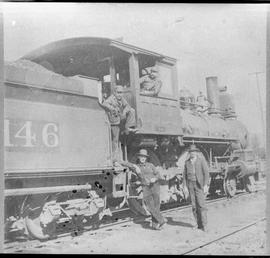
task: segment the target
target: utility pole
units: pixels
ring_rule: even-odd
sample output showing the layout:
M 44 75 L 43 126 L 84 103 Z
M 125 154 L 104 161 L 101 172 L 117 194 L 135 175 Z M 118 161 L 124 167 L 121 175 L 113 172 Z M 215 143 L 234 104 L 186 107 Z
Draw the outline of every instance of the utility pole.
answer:
M 256 77 L 256 83 L 258 92 L 259 100 L 259 104 L 261 116 L 261 120 L 263 133 L 263 139 L 265 142 L 266 137 L 265 136 L 265 129 L 266 131 L 265 122 L 263 108 L 262 100 L 261 95 L 259 83 L 259 80 L 258 75 L 263 73 L 265 72 L 252 72 L 254 73 L 249 73 L 249 75 L 255 75 Z
M 266 213 L 267 223 L 266 230 L 267 234 L 266 249 L 267 247 L 266 254 L 270 256 L 270 175 L 269 171 L 270 167 L 270 132 L 269 128 L 270 122 L 270 101 L 269 103 L 270 97 L 270 7 L 268 4 L 267 8 L 266 27 L 266 97 L 267 100 L 266 105 L 266 115 L 267 127 L 268 129 L 266 133 L 267 133 L 266 142 L 266 159 L 267 157 L 266 168 L 267 181 L 266 188 Z

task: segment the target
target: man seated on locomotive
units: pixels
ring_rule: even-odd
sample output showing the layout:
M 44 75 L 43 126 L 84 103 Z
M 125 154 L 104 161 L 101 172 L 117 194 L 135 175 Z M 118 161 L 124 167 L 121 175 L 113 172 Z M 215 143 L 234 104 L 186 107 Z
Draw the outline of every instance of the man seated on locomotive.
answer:
M 104 107 L 108 114 L 109 120 L 111 125 L 112 141 L 112 148 L 115 159 L 116 152 L 118 149 L 118 145 L 119 139 L 120 129 L 123 125 L 125 129 L 123 133 L 129 134 L 129 132 L 135 132 L 139 129 L 136 128 L 135 111 L 128 103 L 123 96 L 123 87 L 120 85 L 116 85 L 113 90 L 113 94 L 106 99 L 101 105 Z
M 137 154 L 138 160 L 137 166 L 139 167 L 140 171 L 138 174 L 139 179 L 141 182 L 143 190 L 143 200 L 145 204 L 147 209 L 151 215 L 152 221 L 152 227 L 157 230 L 162 229 L 162 227 L 166 222 L 164 218 L 160 212 L 160 186 L 158 181 L 162 178 L 159 172 L 152 163 L 146 161 L 149 157 L 147 150 L 141 148 Z
M 158 70 L 156 67 L 152 67 L 150 73 L 146 74 L 140 78 L 140 86 L 141 90 L 140 92 L 145 95 L 152 96 L 157 96 L 159 93 L 161 89 L 162 83 L 160 79 L 158 74 Z
M 150 73 L 147 68 L 143 68 L 141 72 L 142 75 L 139 79 L 140 85 L 150 74 Z
M 207 99 L 205 95 L 203 95 L 202 91 L 199 91 L 199 95 L 197 97 L 196 101 L 197 107 L 197 111 L 200 112 L 204 112 L 209 108 L 209 104 L 211 104 L 211 102 Z

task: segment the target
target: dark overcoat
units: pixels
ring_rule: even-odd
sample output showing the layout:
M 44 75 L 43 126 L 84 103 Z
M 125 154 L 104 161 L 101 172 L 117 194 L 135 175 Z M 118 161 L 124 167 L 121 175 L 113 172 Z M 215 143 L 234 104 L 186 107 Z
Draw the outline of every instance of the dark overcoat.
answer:
M 196 180 L 199 184 L 202 189 L 204 186 L 209 184 L 209 169 L 206 160 L 198 155 L 195 162 L 195 170 Z M 185 162 L 184 173 L 184 181 L 186 184 L 188 179 L 187 177 L 188 173 L 191 173 L 193 168 L 193 166 L 190 159 L 189 159 Z

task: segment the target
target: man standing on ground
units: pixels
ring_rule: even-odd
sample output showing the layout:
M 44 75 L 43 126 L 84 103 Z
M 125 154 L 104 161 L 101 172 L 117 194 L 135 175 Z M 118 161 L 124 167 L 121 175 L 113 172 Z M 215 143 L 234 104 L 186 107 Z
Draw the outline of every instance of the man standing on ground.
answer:
M 153 164 L 146 161 L 149 156 L 146 149 L 141 149 L 137 154 L 138 158 L 138 162 L 137 166 L 139 167 L 140 171 L 138 176 L 142 184 L 143 190 L 143 200 L 147 208 L 151 215 L 152 219 L 152 227 L 157 230 L 161 229 L 164 224 L 166 223 L 165 220 L 160 212 L 160 186 L 158 181 L 162 178 L 159 173 Z
M 186 185 L 188 189 L 191 200 L 193 214 L 195 219 L 197 223 L 198 228 L 204 231 L 208 231 L 207 224 L 207 210 L 205 202 L 205 192 L 206 194 L 208 189 L 209 175 L 209 169 L 205 159 L 199 156 L 198 153 L 199 151 L 193 143 L 189 150 L 190 158 L 185 162 L 184 173 L 184 185 Z

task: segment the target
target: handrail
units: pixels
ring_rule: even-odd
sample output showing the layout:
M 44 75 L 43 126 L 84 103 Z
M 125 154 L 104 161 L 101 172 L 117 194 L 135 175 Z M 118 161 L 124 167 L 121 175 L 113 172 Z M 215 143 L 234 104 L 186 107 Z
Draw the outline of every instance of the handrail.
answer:
M 172 100 L 176 102 L 178 101 L 177 98 L 172 97 L 168 96 L 156 95 L 154 96 L 145 94 L 142 92 L 140 92 L 140 95 L 143 96 L 154 98 L 165 99 Z
M 183 103 L 185 103 L 192 106 L 203 107 L 205 107 L 209 109 L 210 107 L 211 109 L 211 104 L 210 106 L 206 105 L 202 105 L 186 101 L 184 101 L 180 99 L 180 104 Z M 219 111 L 226 112 L 227 110 L 226 109 L 214 108 Z M 230 111 L 233 113 L 236 113 L 234 112 Z

